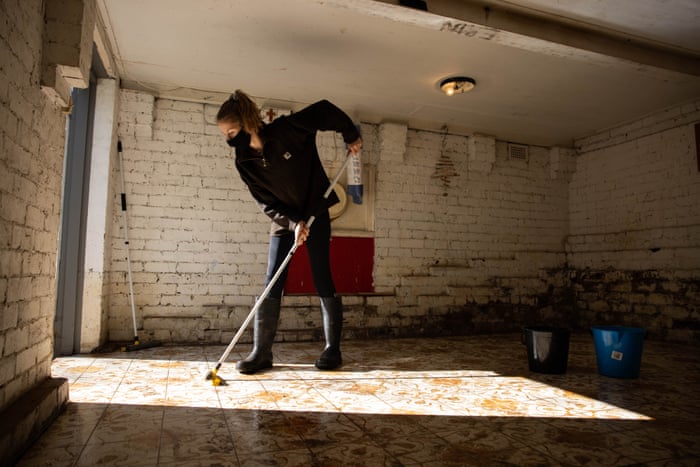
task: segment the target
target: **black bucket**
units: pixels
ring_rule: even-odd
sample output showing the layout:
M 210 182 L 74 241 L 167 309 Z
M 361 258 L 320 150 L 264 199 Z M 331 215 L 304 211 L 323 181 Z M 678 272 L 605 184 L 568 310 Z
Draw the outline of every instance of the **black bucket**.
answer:
M 522 341 L 527 347 L 529 369 L 534 372 L 550 374 L 561 374 L 566 372 L 568 361 L 568 356 L 570 335 L 570 331 L 565 328 L 546 326 L 530 326 L 523 328 Z

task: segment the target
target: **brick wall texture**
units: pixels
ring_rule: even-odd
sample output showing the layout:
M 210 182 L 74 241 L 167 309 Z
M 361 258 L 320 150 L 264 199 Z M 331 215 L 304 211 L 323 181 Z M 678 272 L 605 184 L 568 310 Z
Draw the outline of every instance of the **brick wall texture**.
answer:
M 698 242 L 697 173 L 691 123 L 699 118 L 696 103 L 578 141 L 576 149 L 530 147 L 527 160 L 509 158 L 508 144 L 486 135 L 463 136 L 411 129 L 399 124 L 361 125 L 365 141 L 363 161 L 376 167 L 374 295 L 346 296 L 346 337 L 394 336 L 514 330 L 527 323 L 543 322 L 581 327 L 610 322 L 648 326 L 659 336 L 694 340 L 697 317 Z M 217 106 L 155 98 L 142 92 L 121 90 L 120 137 L 123 141 L 138 324 L 151 339 L 196 342 L 228 342 L 262 290 L 267 248 L 267 222 L 238 178 L 230 149 L 224 145 L 213 120 Z M 127 339 L 132 333 L 120 218 L 115 214 L 109 327 L 112 340 Z M 317 298 L 291 295 L 285 298 L 278 340 L 318 339 L 321 335 Z M 625 304 L 590 277 L 610 281 L 609 268 L 618 272 L 613 287 L 637 290 L 639 275 L 659 281 L 654 292 L 623 296 Z M 342 144 L 330 133 L 319 138 L 322 157 L 330 175 L 342 159 Z M 593 297 L 590 283 L 598 284 Z
M 570 186 L 570 234 L 566 242 L 568 265 L 575 272 L 571 276 L 580 323 L 616 322 L 649 328 L 650 335 L 679 340 L 700 341 L 700 173 L 693 126 L 700 121 L 700 100 L 608 130 L 576 142 L 580 152 Z
M 39 85 L 41 57 L 43 10 L 42 1 L 0 1 L 0 300 L 2 308 L 0 321 L 0 410 L 38 382 L 50 376 L 50 366 L 53 353 L 53 323 L 55 311 L 55 277 L 59 224 L 66 119 L 60 110 L 46 98 Z
M 530 147 L 527 159 L 509 158 L 508 144 L 488 135 L 459 136 L 443 132 L 420 131 L 395 123 L 361 125 L 365 140 L 364 163 L 374 165 L 375 294 L 344 297 L 346 338 L 513 331 L 530 322 L 561 324 L 584 329 L 593 324 L 624 324 L 646 326 L 654 337 L 700 342 L 699 292 L 700 262 L 700 187 L 693 127 L 700 119 L 700 102 L 693 102 L 575 141 L 575 149 Z M 122 141 L 136 310 L 141 337 L 172 342 L 228 343 L 261 291 L 267 253 L 268 223 L 237 176 L 231 153 L 215 126 L 216 105 L 157 98 L 143 92 L 120 90 L 118 138 Z M 0 1 L 0 258 L 0 409 L 50 374 L 56 294 L 56 271 L 66 117 L 41 89 L 40 80 L 44 1 Z M 114 192 L 105 276 L 108 280 L 104 305 L 110 341 L 129 341 L 132 334 L 120 193 Z M 320 339 L 321 325 L 317 298 L 312 296 L 285 296 L 279 340 Z M 334 173 L 345 153 L 339 137 L 325 133 L 318 138 L 327 172 Z M 118 180 L 120 166 L 113 160 L 112 175 Z

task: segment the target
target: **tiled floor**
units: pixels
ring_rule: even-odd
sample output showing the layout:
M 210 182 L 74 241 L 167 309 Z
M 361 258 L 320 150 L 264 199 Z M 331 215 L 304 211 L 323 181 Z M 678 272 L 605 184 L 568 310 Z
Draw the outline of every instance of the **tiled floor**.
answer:
M 312 365 L 320 350 L 319 343 L 275 344 L 275 369 L 247 377 L 235 372 L 234 361 L 241 356 L 234 352 L 219 372 L 229 385 L 214 387 L 204 378 L 225 347 L 160 347 L 134 352 L 56 358 L 52 373 L 69 378 L 71 402 L 67 409 L 21 460 L 19 466 L 233 466 L 282 465 L 289 466 L 596 465 L 700 466 L 700 352 L 694 347 L 645 340 L 640 379 L 626 380 L 598 375 L 592 338 L 589 334 L 572 335 L 568 371 L 561 376 L 529 372 L 526 351 L 517 334 L 434 339 L 344 341 L 345 365 L 337 372 L 319 372 Z M 247 353 L 248 346 L 241 345 L 234 350 Z

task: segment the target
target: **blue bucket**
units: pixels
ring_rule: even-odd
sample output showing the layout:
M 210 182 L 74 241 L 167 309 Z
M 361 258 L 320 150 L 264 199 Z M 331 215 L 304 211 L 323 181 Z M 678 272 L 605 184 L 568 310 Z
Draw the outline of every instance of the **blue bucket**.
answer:
M 639 376 L 643 346 L 643 342 L 646 332 L 643 328 L 620 326 L 593 326 L 591 330 L 593 335 L 599 372 L 601 375 L 618 378 L 635 378 Z

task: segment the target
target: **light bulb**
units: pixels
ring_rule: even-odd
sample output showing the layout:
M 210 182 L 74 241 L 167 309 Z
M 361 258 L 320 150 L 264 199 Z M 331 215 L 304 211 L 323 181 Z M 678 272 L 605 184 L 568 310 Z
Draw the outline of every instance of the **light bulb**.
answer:
M 475 81 L 473 78 L 465 77 L 456 77 L 443 80 L 440 84 L 440 88 L 446 95 L 451 96 L 458 94 L 464 93 L 472 90 L 475 86 Z

